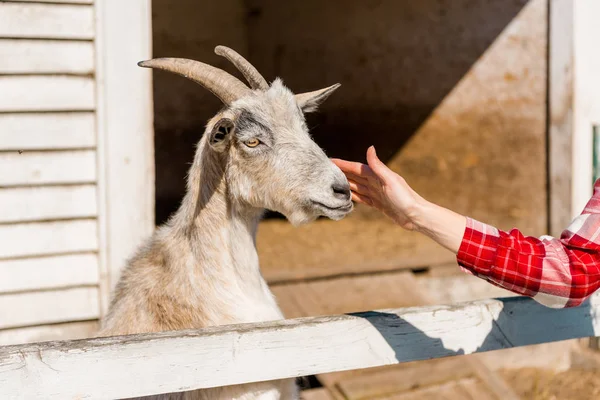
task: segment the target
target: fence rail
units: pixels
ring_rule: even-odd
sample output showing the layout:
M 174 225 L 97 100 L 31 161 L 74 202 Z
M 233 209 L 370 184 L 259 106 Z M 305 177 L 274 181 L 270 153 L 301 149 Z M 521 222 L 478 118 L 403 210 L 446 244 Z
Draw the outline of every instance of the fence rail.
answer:
M 89 399 L 122 398 L 172 392 L 362 368 L 502 349 L 591 336 L 600 331 L 600 297 L 595 296 L 578 308 L 556 310 L 543 307 L 529 299 L 513 298 L 480 301 L 443 306 L 433 306 L 377 311 L 326 317 L 305 318 L 257 324 L 234 325 L 200 330 L 157 333 L 0 347 L 0 398 Z

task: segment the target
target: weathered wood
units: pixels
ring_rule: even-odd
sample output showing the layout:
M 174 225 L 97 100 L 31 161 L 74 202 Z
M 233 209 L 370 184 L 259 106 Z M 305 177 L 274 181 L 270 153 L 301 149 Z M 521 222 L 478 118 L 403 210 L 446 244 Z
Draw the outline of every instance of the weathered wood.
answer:
M 0 188 L 0 223 L 49 220 L 93 217 L 97 216 L 97 195 L 95 185 L 75 185 L 69 186 L 24 187 L 20 188 Z
M 84 287 L 61 290 L 10 294 L 0 294 L 0 328 L 10 328 L 33 325 L 72 321 L 91 320 L 97 318 L 99 314 L 98 291 L 97 287 Z
M 600 26 L 598 22 L 600 15 L 600 2 L 593 0 L 586 0 L 579 2 L 572 2 L 574 18 L 573 25 L 574 53 L 574 67 L 573 98 L 574 102 L 573 161 L 573 211 L 578 215 L 592 196 L 593 188 L 593 125 L 600 123 L 600 76 L 598 72 L 600 68 L 600 56 L 596 39 L 600 34 Z
M 9 0 L 7 1 L 21 2 L 48 3 L 55 3 L 74 4 L 93 4 L 95 0 Z
M 424 305 L 435 304 L 427 294 L 428 292 L 410 272 L 399 272 L 365 276 L 340 278 L 304 283 L 274 286 L 272 290 L 276 296 L 285 315 L 289 312 L 293 315 L 304 316 L 311 316 L 343 313 L 382 308 Z M 405 373 L 405 365 L 399 365 L 377 371 L 365 370 L 319 375 L 319 380 L 330 390 L 334 392 L 339 390 L 347 399 L 374 398 L 391 392 L 385 392 L 384 385 L 379 382 L 368 386 L 365 379 L 361 381 L 364 385 L 361 392 L 356 393 L 344 391 L 344 382 L 358 382 L 364 373 L 372 380 L 401 380 Z M 491 391 L 504 400 L 516 398 L 500 377 L 473 356 L 461 361 L 471 374 L 479 377 Z M 398 385 L 391 382 L 388 386 Z M 420 384 L 417 379 L 413 384 Z M 369 396 L 363 397 L 368 392 Z
M 0 186 L 15 186 L 49 184 L 91 183 L 96 181 L 96 152 L 92 150 L 86 150 L 76 151 L 67 151 L 45 152 L 0 153 Z
M 550 0 L 549 5 L 550 16 L 549 21 L 549 138 L 548 146 L 549 154 L 549 215 L 550 233 L 556 237 L 566 228 L 574 216 L 572 193 L 573 137 L 573 75 L 574 71 L 573 14 L 573 0 Z
M 457 399 L 466 400 L 504 400 L 491 395 L 488 391 L 485 384 L 472 378 L 467 378 L 457 381 L 449 382 L 436 387 L 430 387 L 414 391 L 380 398 L 380 400 L 453 400 Z
M 406 231 L 391 222 L 383 220 L 362 221 L 351 217 L 335 222 L 323 220 L 299 227 L 294 227 L 286 221 L 272 220 L 261 222 L 258 229 L 257 244 L 263 274 L 270 283 L 274 283 L 314 278 L 333 277 L 341 275 L 407 269 L 456 262 L 456 256 L 425 236 Z M 370 237 L 378 240 L 364 240 Z
M 98 163 L 100 174 L 98 183 L 100 198 L 100 227 L 102 280 L 101 285 L 103 311 L 107 310 L 110 291 L 119 279 L 121 269 L 137 246 L 154 231 L 154 198 L 154 142 L 152 88 L 152 71 L 137 67 L 137 61 L 152 58 L 151 0 L 128 0 L 124 1 L 100 1 L 96 3 L 97 23 L 96 43 L 98 91 Z
M 95 123 L 95 115 L 91 112 L 79 112 L 73 113 L 9 114 L 0 114 L 0 150 L 33 150 L 90 148 L 96 146 Z
M 596 294 L 589 302 L 577 308 L 557 310 L 547 308 L 525 298 L 498 299 L 444 306 L 432 306 L 344 315 L 211 328 L 198 331 L 168 332 L 86 340 L 74 342 L 55 342 L 0 348 L 0 394 L 4 398 L 15 396 L 30 398 L 60 399 L 78 396 L 86 398 L 121 398 L 194 389 L 377 366 L 521 346 L 545 342 L 589 336 L 600 329 L 600 298 Z M 256 361 L 260 360 L 261 368 L 256 368 Z
M 97 223 L 95 219 L 77 220 L 34 223 L 28 223 L 9 225 L 0 225 L 0 259 L 7 258 L 59 254 L 64 253 L 96 251 L 98 247 Z
M 0 73 L 5 74 L 61 73 L 76 74 L 92 74 L 94 70 L 94 44 L 90 42 L 79 41 L 27 40 L 0 39 Z
M 464 362 L 464 357 L 454 357 L 446 359 L 433 360 L 425 362 L 414 362 L 405 364 L 401 371 L 396 369 L 382 368 L 376 368 L 372 370 L 365 370 L 360 374 L 356 374 L 350 378 L 341 381 L 337 383 L 345 398 L 353 400 L 379 398 L 429 386 L 442 384 L 451 381 L 475 376 L 471 367 Z
M 98 284 L 98 254 L 89 254 L 79 254 L 19 259 L 15 260 L 0 260 L 0 293 L 20 291 L 29 291 L 84 285 L 93 285 Z
M 90 6 L 49 4 L 25 4 L 0 2 L 0 37 L 9 38 L 37 38 L 60 39 L 94 39 L 94 8 Z
M 302 391 L 301 394 L 301 399 L 304 400 L 335 400 L 335 398 L 327 389 L 323 388 L 317 388 L 319 389 L 314 389 Z
M 93 110 L 95 106 L 95 82 L 93 78 L 77 76 L 35 76 L 0 76 L 0 112 L 45 111 L 86 111 Z M 0 7 L 0 16 L 2 11 Z
M 84 322 L 77 322 L 67 323 L 8 329 L 0 330 L 0 346 L 55 340 L 72 340 L 92 337 L 98 329 L 98 321 L 86 321 Z

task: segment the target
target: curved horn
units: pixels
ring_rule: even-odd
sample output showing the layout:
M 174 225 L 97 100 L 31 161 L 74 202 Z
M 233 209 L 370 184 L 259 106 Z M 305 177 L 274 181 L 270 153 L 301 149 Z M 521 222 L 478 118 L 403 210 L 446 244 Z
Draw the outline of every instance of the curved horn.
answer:
M 243 57 L 235 51 L 225 46 L 217 46 L 215 49 L 215 53 L 220 56 L 224 57 L 234 65 L 243 75 L 250 84 L 253 89 L 267 90 L 269 86 L 267 82 L 254 66 Z
M 203 86 L 211 92 L 227 105 L 249 93 L 250 89 L 238 79 L 224 71 L 198 61 L 180 58 L 157 58 L 137 63 L 140 67 L 153 68 L 167 71 L 178 74 L 195 82 Z

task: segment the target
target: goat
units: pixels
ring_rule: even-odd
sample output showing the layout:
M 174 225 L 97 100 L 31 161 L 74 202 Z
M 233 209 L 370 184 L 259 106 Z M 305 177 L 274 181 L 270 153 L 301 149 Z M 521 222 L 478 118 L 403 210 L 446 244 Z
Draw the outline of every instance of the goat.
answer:
M 207 125 L 199 144 L 188 176 L 187 191 L 179 209 L 129 260 L 116 287 L 99 335 L 103 336 L 202 328 L 212 326 L 283 319 L 283 315 L 260 272 L 255 242 L 258 223 L 266 208 L 279 212 L 295 225 L 307 223 L 321 216 L 339 220 L 353 210 L 348 180 L 309 136 L 303 113 L 316 110 L 319 104 L 338 88 L 338 84 L 316 91 L 295 95 L 277 78 L 270 85 L 246 59 L 228 47 L 216 46 L 215 52 L 232 62 L 250 83 L 251 88 L 225 71 L 197 61 L 175 58 L 159 58 L 141 62 L 137 65 L 179 74 L 203 86 L 219 98 L 226 105 Z M 156 399 L 297 399 L 300 393 L 293 379 L 159 395 Z

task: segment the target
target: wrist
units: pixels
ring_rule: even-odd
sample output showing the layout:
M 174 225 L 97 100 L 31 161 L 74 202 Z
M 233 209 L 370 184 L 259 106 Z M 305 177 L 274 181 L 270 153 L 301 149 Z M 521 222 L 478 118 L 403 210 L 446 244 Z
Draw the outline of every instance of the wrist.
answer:
M 413 226 L 413 230 L 421 233 L 429 237 L 444 247 L 450 250 L 456 254 L 458 251 L 464 235 L 467 220 L 466 217 L 440 206 L 420 198 L 416 203 L 410 219 Z
M 407 210 L 406 215 L 412 226 L 412 230 L 422 232 L 423 234 L 426 229 L 428 217 L 433 212 L 432 209 L 433 204 L 422 198 L 418 197 L 413 205 Z

